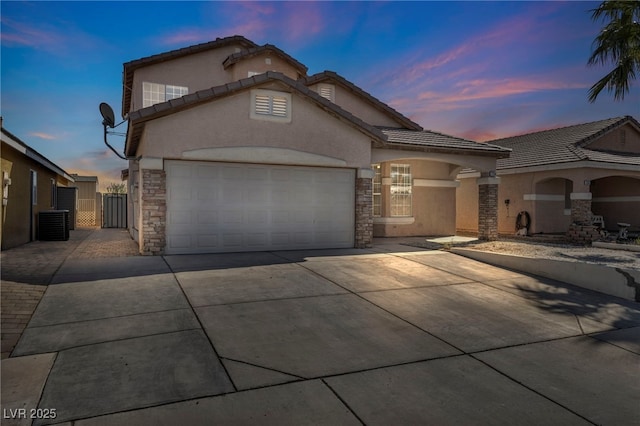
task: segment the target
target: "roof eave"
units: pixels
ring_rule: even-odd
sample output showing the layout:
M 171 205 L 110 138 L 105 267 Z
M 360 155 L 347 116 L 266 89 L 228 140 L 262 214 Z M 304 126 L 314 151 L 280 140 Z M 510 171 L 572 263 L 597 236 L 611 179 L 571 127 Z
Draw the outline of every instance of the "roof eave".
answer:
M 503 151 L 487 150 L 464 148 L 465 147 L 457 148 L 449 148 L 425 145 L 411 144 L 407 144 L 396 142 L 391 142 L 387 141 L 385 145 L 385 149 L 398 149 L 408 151 L 414 151 L 433 153 L 464 155 L 469 155 L 491 157 L 498 159 L 509 158 L 511 151 Z

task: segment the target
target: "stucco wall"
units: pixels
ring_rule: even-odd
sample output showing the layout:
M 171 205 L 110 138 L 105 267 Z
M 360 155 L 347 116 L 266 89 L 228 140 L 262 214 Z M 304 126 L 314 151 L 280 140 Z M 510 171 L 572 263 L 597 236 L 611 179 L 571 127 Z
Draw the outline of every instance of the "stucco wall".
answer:
M 470 232 L 475 233 L 478 229 L 478 187 L 476 183 L 476 178 L 459 178 L 460 185 L 456 190 L 456 228 L 457 232 L 465 233 Z M 498 209 L 500 210 L 501 206 L 499 205 Z
M 617 223 L 619 222 L 632 224 L 633 229 L 640 229 L 640 176 L 635 178 L 616 176 L 596 180 L 592 182 L 592 213 L 602 215 L 607 229 L 611 231 L 618 231 Z
M 424 160 L 400 160 L 381 163 L 382 179 L 391 177 L 391 164 L 409 164 L 411 168 L 412 179 L 413 183 L 412 190 L 412 212 L 413 222 L 404 224 L 393 223 L 395 218 L 390 217 L 390 185 L 382 185 L 382 219 L 374 219 L 374 236 L 434 236 L 451 235 L 455 232 L 456 192 L 456 187 L 438 187 L 436 181 L 446 185 L 455 184 L 450 175 L 450 164 Z M 423 179 L 428 186 L 420 186 L 415 184 Z M 388 217 L 392 223 L 382 223 Z
M 332 84 L 335 88 L 335 96 L 334 103 L 369 124 L 376 126 L 404 127 L 391 118 L 386 114 L 375 108 L 369 103 L 364 101 L 339 85 L 328 82 L 325 84 Z M 318 84 L 309 86 L 310 89 L 319 92 Z
M 234 81 L 247 78 L 249 71 L 260 73 L 263 73 L 269 71 L 278 71 L 295 80 L 299 78 L 299 72 L 287 62 L 277 56 L 270 55 L 266 52 L 260 55 L 242 60 L 234 64 L 227 69 L 232 71 L 232 77 Z
M 12 181 L 8 193 L 8 204 L 2 207 L 0 214 L 2 222 L 1 246 L 2 250 L 24 244 L 36 238 L 37 222 L 37 215 L 39 211 L 51 210 L 51 179 L 55 179 L 59 186 L 69 186 L 67 180 L 23 155 L 7 145 L 2 143 L 1 172 L 7 171 Z M 33 235 L 30 239 L 31 186 L 30 173 L 31 169 L 37 172 L 37 205 L 33 205 L 33 213 L 31 217 L 33 221 Z
M 587 148 L 597 150 L 604 150 L 640 154 L 640 133 L 634 127 L 627 123 L 626 125 L 604 135 L 597 140 L 587 146 Z
M 132 93 L 132 111 L 142 108 L 143 102 L 142 82 L 151 82 L 161 84 L 167 84 L 188 87 L 190 93 L 227 83 L 232 81 L 232 68 L 225 70 L 222 62 L 230 55 L 236 52 L 236 48 L 241 48 L 240 44 L 236 46 L 230 45 L 224 47 L 171 60 L 137 69 L 134 74 Z
M 147 123 L 137 155 L 155 157 L 178 159 L 183 158 L 183 152 L 198 149 L 221 147 L 269 147 L 293 149 L 343 160 L 346 167 L 370 167 L 371 159 L 370 138 L 350 125 L 329 114 L 310 101 L 295 94 L 292 95 L 292 118 L 290 123 L 282 123 L 251 119 L 249 115 L 251 106 L 250 90 L 210 103 L 154 120 Z
M 499 174 L 500 178 L 498 206 L 498 230 L 500 234 L 514 234 L 517 214 L 522 211 L 528 211 L 532 219 L 530 233 L 565 233 L 571 222 L 571 216 L 565 201 L 565 179 L 570 181 L 571 193 L 588 193 L 593 191 L 593 198 L 626 196 L 627 197 L 640 196 L 640 172 L 621 171 L 608 169 L 595 169 L 583 167 L 574 169 L 552 170 L 515 174 Z M 477 232 L 477 198 L 478 190 L 475 177 L 461 178 L 461 184 L 456 194 L 457 206 L 456 230 Z M 592 202 L 592 213 L 605 216 L 606 228 L 618 229 L 614 222 L 621 221 L 633 223 L 638 221 L 636 212 L 640 211 L 640 203 L 631 198 L 623 202 Z M 602 179 L 602 178 L 617 175 L 636 176 L 636 179 L 622 177 Z M 508 208 L 505 203 L 506 198 L 510 200 Z M 607 216 L 613 218 L 608 221 Z

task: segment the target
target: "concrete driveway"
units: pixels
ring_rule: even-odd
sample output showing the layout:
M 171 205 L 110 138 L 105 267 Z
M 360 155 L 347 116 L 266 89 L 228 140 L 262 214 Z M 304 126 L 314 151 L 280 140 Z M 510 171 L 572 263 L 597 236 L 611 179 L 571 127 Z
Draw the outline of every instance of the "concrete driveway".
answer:
M 34 424 L 116 425 L 237 424 L 370 424 L 497 425 L 584 424 L 633 425 L 640 420 L 640 304 L 476 262 L 447 252 L 415 249 L 404 246 L 380 245 L 374 250 L 334 250 L 152 257 L 66 259 L 55 275 L 13 353 L 2 362 L 2 394 L 3 424 L 31 424 L 19 416 L 21 407 L 34 416 Z

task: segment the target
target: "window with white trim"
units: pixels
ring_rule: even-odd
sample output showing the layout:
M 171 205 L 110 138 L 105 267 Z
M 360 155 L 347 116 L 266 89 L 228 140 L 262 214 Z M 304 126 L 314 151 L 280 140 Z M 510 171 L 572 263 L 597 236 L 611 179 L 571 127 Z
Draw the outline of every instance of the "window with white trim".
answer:
M 188 94 L 188 87 L 160 84 L 148 82 L 143 82 L 143 107 L 147 107 L 173 99 L 181 97 Z
M 390 205 L 392 217 L 407 217 L 412 215 L 412 183 L 410 165 L 406 164 L 391 164 L 391 201 Z
M 291 122 L 291 95 L 290 93 L 259 89 L 251 90 L 251 118 L 261 120 L 284 122 Z
M 335 102 L 335 86 L 330 84 L 319 84 L 318 87 L 318 93 L 323 97 L 331 101 L 331 102 Z
M 381 169 L 381 164 L 373 164 L 372 166 L 374 173 L 372 189 L 373 201 L 373 217 L 381 217 L 382 184 Z

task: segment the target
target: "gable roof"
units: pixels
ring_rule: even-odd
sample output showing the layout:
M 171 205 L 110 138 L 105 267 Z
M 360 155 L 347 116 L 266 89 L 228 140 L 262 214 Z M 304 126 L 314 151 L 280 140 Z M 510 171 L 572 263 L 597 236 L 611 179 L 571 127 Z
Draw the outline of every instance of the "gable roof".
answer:
M 223 63 L 225 69 L 245 59 L 247 59 L 267 53 L 272 53 L 287 62 L 295 68 L 296 68 L 301 75 L 306 75 L 308 68 L 294 58 L 275 46 L 270 44 L 265 44 L 265 45 L 249 49 L 245 51 L 235 53 L 229 56 Z
M 0 133 L 1 137 L 1 141 L 39 164 L 71 182 L 75 181 L 73 177 L 60 167 L 41 154 L 14 135 L 2 127 Z
M 582 161 L 586 160 L 611 163 L 640 165 L 640 155 L 599 151 L 589 149 L 588 147 L 591 142 L 607 133 L 628 123 L 640 131 L 640 124 L 630 115 L 581 124 L 505 138 L 490 141 L 490 143 L 513 149 L 512 154 L 509 158 L 498 160 L 497 170 Z
M 371 138 L 382 145 L 386 138 L 382 131 L 366 123 L 357 117 L 321 96 L 307 87 L 298 80 L 294 80 L 279 72 L 270 71 L 265 73 L 226 84 L 199 91 L 185 96 L 134 111 L 129 114 L 129 123 L 125 148 L 125 155 L 130 156 L 135 154 L 146 122 L 223 98 L 264 84 L 268 82 L 275 81 L 282 84 L 305 97 L 309 98 L 319 106 Z
M 390 116 L 400 124 L 408 129 L 417 130 L 424 130 L 421 126 L 381 101 L 335 72 L 328 70 L 305 78 L 305 84 L 309 86 L 327 81 L 330 81 L 341 86 L 367 102 L 375 108 L 385 113 Z
M 500 146 L 486 143 L 481 143 L 460 138 L 432 131 L 418 131 L 405 129 L 387 128 L 380 128 L 387 137 L 387 142 L 392 145 L 411 146 L 421 147 L 423 150 L 428 151 L 460 153 L 462 151 L 478 155 L 489 155 L 504 158 L 508 157 L 511 150 Z
M 186 56 L 207 51 L 234 44 L 239 44 L 248 49 L 258 47 L 258 45 L 242 36 L 236 35 L 230 37 L 218 38 L 216 40 L 170 51 L 145 57 L 127 62 L 123 64 L 123 95 L 122 112 L 126 115 L 127 107 L 130 103 L 133 83 L 133 75 L 135 70 L 143 67 Z

